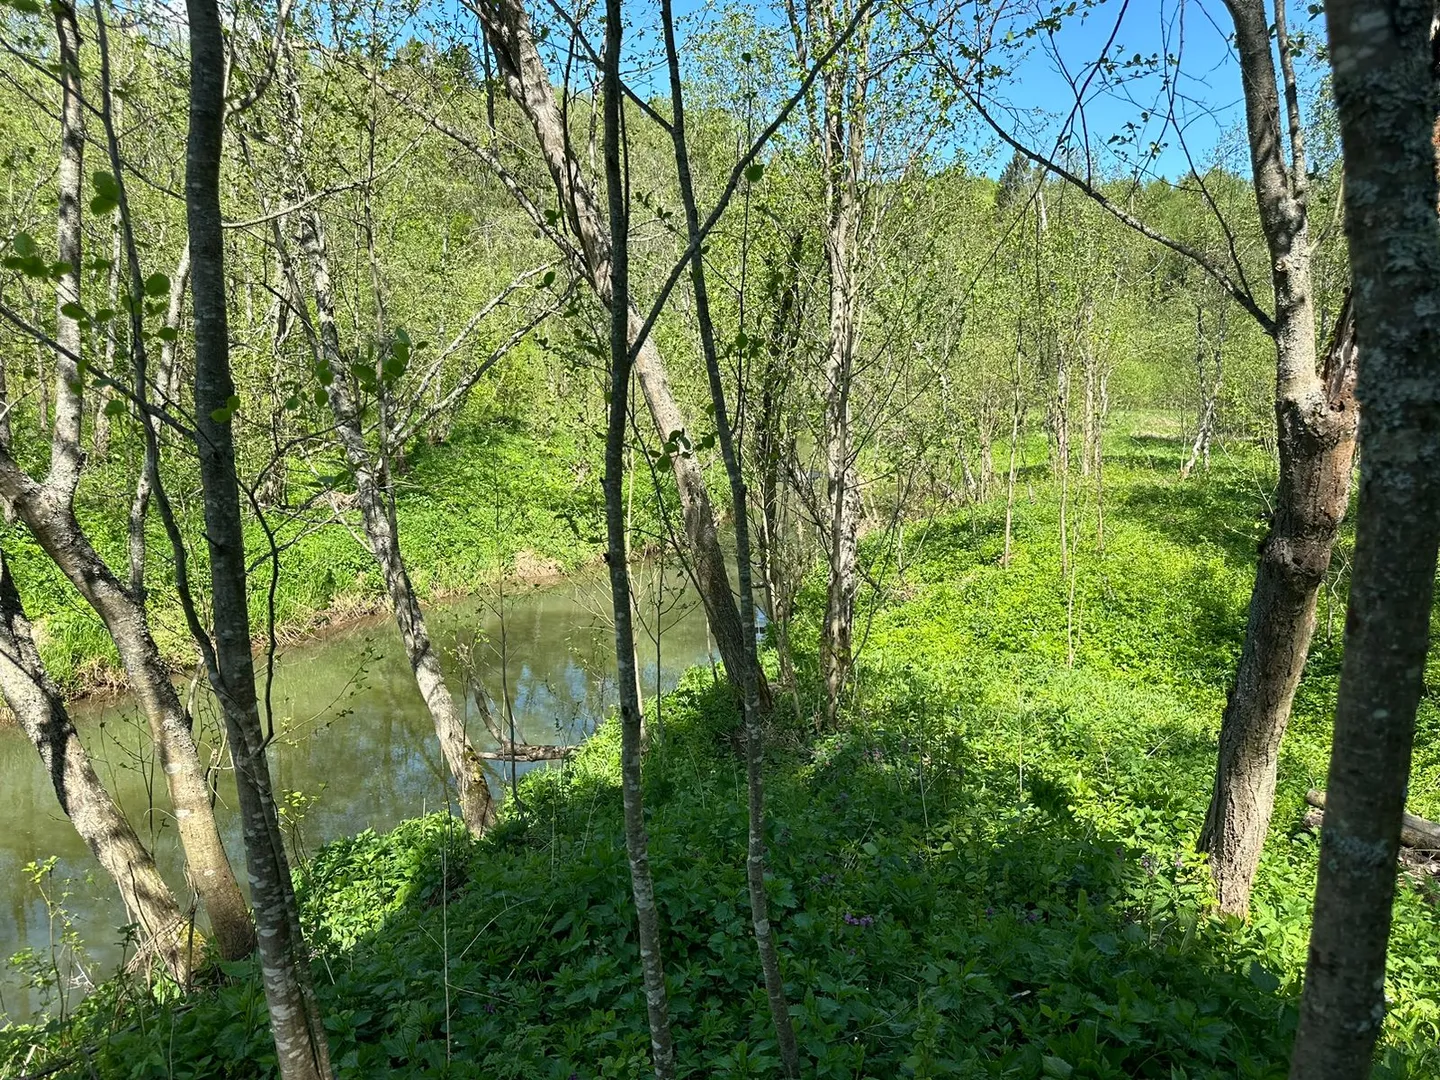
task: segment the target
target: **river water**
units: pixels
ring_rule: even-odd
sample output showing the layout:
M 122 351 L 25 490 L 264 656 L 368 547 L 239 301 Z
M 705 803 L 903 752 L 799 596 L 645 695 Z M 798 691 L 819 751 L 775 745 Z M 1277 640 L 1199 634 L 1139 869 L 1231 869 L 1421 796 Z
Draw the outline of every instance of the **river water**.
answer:
M 413 681 L 393 621 L 379 616 L 279 652 L 272 697 L 278 735 L 269 752 L 276 793 L 289 798 L 302 851 L 370 827 L 380 832 L 405 819 L 446 806 L 443 767 L 430 719 Z M 614 642 L 606 579 L 590 576 L 545 587 L 511 585 L 484 596 L 443 603 L 427 612 L 456 699 L 464 702 L 472 740 L 489 742 L 474 695 L 483 687 L 496 718 L 507 716 L 502 702 L 508 698 L 520 741 L 575 743 L 588 736 L 614 703 Z M 62 990 L 71 1004 L 84 994 L 88 979 L 112 975 L 121 956 L 118 928 L 126 921 L 118 896 L 64 816 L 33 747 L 17 727 L 0 727 L 0 792 L 4 792 L 0 866 L 0 1025 L 60 1009 L 55 990 L 29 987 L 24 969 L 6 960 L 27 948 L 44 965 L 58 956 Z M 150 756 L 144 722 L 131 701 L 77 702 L 74 717 L 102 778 L 156 856 L 182 903 L 187 897 L 173 824 L 168 819 L 163 779 Z M 690 666 L 715 661 L 698 603 L 673 572 L 663 579 L 657 566 L 640 566 L 636 574 L 642 692 L 667 691 Z M 220 778 L 217 813 L 233 865 L 244 882 L 244 859 L 234 807 L 233 783 L 228 770 Z M 202 687 L 195 700 L 202 759 L 207 761 L 219 727 L 212 701 Z M 54 871 L 38 885 L 24 867 L 54 857 Z M 83 947 L 78 958 L 63 944 L 67 923 Z

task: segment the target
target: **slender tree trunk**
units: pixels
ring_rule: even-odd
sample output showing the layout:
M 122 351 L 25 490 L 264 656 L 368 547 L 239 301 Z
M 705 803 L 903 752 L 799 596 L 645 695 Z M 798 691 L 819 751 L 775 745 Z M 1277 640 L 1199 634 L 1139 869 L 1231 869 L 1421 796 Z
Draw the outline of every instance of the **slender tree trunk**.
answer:
M 1280 475 L 1269 532 L 1262 544 L 1241 659 L 1222 721 L 1215 787 L 1199 846 L 1209 854 L 1221 910 L 1243 916 L 1248 910 L 1251 887 L 1272 812 L 1279 749 L 1313 634 L 1317 598 L 1348 501 L 1355 443 L 1354 350 L 1341 323 L 1323 374 L 1317 371 L 1303 138 L 1282 4 L 1277 10 L 1276 34 L 1286 85 L 1292 159 L 1288 167 L 1282 156 L 1281 107 L 1272 52 L 1270 23 L 1262 0 L 1229 0 L 1241 63 L 1257 202 L 1270 253 L 1276 309 L 1277 391 L 1276 405 Z
M 145 581 L 147 553 L 146 522 L 152 493 L 150 469 L 144 468 L 139 471 L 129 513 L 127 544 L 129 563 L 129 593 L 142 608 L 146 600 Z M 190 268 L 188 244 L 182 251 L 175 271 L 170 280 L 170 290 L 164 326 L 178 333 Z M 170 407 L 178 391 L 174 386 L 176 362 L 175 334 L 162 341 L 160 361 L 154 381 L 165 396 L 162 400 Z
M 753 929 L 759 953 L 767 997 L 785 1072 L 791 1078 L 800 1076 L 801 1064 L 770 920 L 764 882 L 766 855 L 763 774 L 764 757 L 763 722 L 756 675 L 760 669 L 756 642 L 748 499 L 744 477 L 731 426 L 710 309 L 703 253 L 690 261 L 697 320 L 706 366 L 718 439 L 730 486 L 736 536 L 740 617 L 749 655 L 743 669 L 742 704 L 747 740 L 747 877 Z M 689 242 L 699 250 L 701 239 L 700 222 L 689 162 L 678 48 L 675 39 L 671 0 L 660 0 L 670 82 L 672 110 L 671 132 Z
M 1012 378 L 1011 432 L 1009 442 L 1009 459 L 1007 481 L 1004 541 L 1001 565 L 1008 568 L 1011 557 L 1014 500 L 1018 469 L 1018 456 L 1023 404 L 1021 389 L 1021 354 L 1018 333 Z
M 620 698 L 622 787 L 625 834 L 637 920 L 637 932 L 652 1053 L 652 1066 L 657 1080 L 670 1080 L 676 1073 L 675 1049 L 670 1023 L 661 940 L 644 816 L 642 767 L 643 745 L 626 535 L 624 488 L 624 465 L 627 427 L 630 419 L 628 395 L 632 369 L 628 290 L 629 216 L 628 179 L 622 166 L 622 89 L 620 73 L 622 30 L 622 0 L 606 0 L 603 102 L 605 171 L 610 221 L 609 264 L 604 275 L 611 291 L 610 316 L 611 387 L 605 450 L 604 492 L 605 496 L 609 570 L 616 641 L 617 679 Z
M 215 0 L 187 0 L 191 44 L 189 120 L 185 189 L 195 331 L 195 407 L 206 538 L 210 559 L 215 636 L 201 641 L 212 685 L 220 702 L 231 746 L 251 890 L 258 928 L 261 971 L 282 1080 L 329 1080 L 331 1073 L 327 1038 L 313 986 L 270 778 L 256 695 L 246 585 L 246 566 L 231 418 L 235 405 L 228 350 L 227 306 L 219 186 L 224 117 L 224 45 L 219 8 Z
M 1385 968 L 1401 829 L 1418 705 L 1424 686 L 1440 529 L 1440 341 L 1434 314 L 1440 307 L 1440 230 L 1436 218 L 1435 152 L 1430 143 L 1437 109 L 1432 74 L 1432 0 L 1398 0 L 1377 20 L 1377 5 L 1359 0 L 1328 0 L 1327 21 L 1345 164 L 1345 219 L 1353 277 L 1355 317 L 1366 354 L 1358 388 L 1363 446 L 1356 543 L 1308 964 L 1290 1076 L 1295 1080 L 1361 1080 L 1369 1074 L 1385 1011 Z
M 30 626 L 4 556 L 0 550 L 0 693 L 39 753 L 61 807 L 93 855 L 118 888 L 129 920 L 139 928 L 138 945 L 141 955 L 157 955 L 177 982 L 187 983 L 194 961 L 192 926 L 155 866 L 154 860 L 101 783 L 80 740 L 58 690 L 43 667 Z
M 92 439 L 93 454 L 99 460 L 103 460 L 108 456 L 111 428 L 111 417 L 106 407 L 112 398 L 108 389 L 101 393 L 95 409 Z M 121 225 L 117 216 L 114 221 L 109 269 L 107 273 L 107 308 L 119 312 L 119 284 L 122 261 Z M 104 354 L 104 370 L 112 376 L 116 374 L 115 362 L 118 354 L 119 327 L 116 319 L 112 318 L 105 326 L 103 332 Z M 119 103 L 115 106 L 118 114 Z
M 851 435 L 851 395 L 860 316 L 858 239 L 865 154 L 868 32 L 861 32 L 846 63 L 828 68 L 822 76 L 824 91 L 821 123 L 815 134 L 822 150 L 826 220 L 825 250 L 829 275 L 829 309 L 827 354 L 823 374 L 823 432 L 829 517 L 827 602 L 820 643 L 820 665 L 825 687 L 825 724 L 832 728 L 837 721 L 842 694 L 853 665 L 853 624 L 858 582 L 858 534 L 862 512 L 856 452 Z M 822 23 L 832 25 L 836 14 L 831 6 L 818 13 Z
M 80 321 L 66 310 L 80 304 L 80 274 L 82 237 L 81 200 L 83 196 L 83 152 L 85 143 L 84 106 L 81 96 L 79 57 L 81 45 L 74 7 L 63 0 L 58 0 L 53 9 L 57 35 L 62 93 L 60 158 L 57 176 L 58 204 L 57 238 L 59 263 L 64 267 L 56 281 L 56 349 L 55 413 L 47 486 L 72 498 L 85 460 L 80 441 L 83 423 L 82 377 L 79 364 L 82 348 Z
M 847 197 L 837 196 L 843 204 L 832 219 L 825 248 L 830 269 L 829 349 L 824 374 L 824 433 L 829 523 L 829 566 L 825 619 L 820 643 L 822 676 L 825 684 L 825 721 L 827 728 L 836 725 L 841 698 L 853 663 L 853 632 L 855 600 L 858 589 L 858 534 L 861 509 L 851 436 L 850 396 L 857 327 L 853 281 L 854 210 Z
M 568 224 L 579 242 L 579 257 L 601 303 L 610 310 L 620 303 L 610 279 L 611 247 L 594 196 L 570 142 L 522 0 L 479 0 L 476 6 L 487 41 L 498 62 L 511 95 L 530 121 Z M 712 504 L 698 461 L 692 456 L 671 454 L 672 470 L 681 503 L 684 531 L 696 582 L 732 685 L 739 687 L 746 651 L 738 610 L 729 579 Z M 664 362 L 652 336 L 646 339 L 634 360 L 634 370 L 661 442 L 668 442 L 673 433 L 690 430 L 671 388 Z M 628 294 L 622 307 L 632 344 L 644 321 Z M 762 672 L 760 678 L 762 705 L 770 708 L 770 694 Z
M 324 221 L 313 204 L 299 213 L 299 243 L 308 265 L 315 301 L 322 358 L 334 373 L 328 398 L 336 421 L 336 435 L 355 478 L 357 499 L 367 540 L 384 579 L 391 606 L 416 683 L 430 713 L 443 756 L 455 782 L 462 818 L 472 835 L 479 836 L 493 823 L 495 810 L 485 765 L 468 738 L 462 717 L 449 690 L 403 558 L 383 456 L 377 463 L 364 438 L 358 406 L 352 391 L 349 365 L 341 348 L 336 322 Z M 284 107 L 290 128 L 287 149 L 296 203 L 303 203 L 313 195 L 300 152 L 303 144 L 303 122 L 294 66 L 287 55 L 280 65 L 285 78 Z

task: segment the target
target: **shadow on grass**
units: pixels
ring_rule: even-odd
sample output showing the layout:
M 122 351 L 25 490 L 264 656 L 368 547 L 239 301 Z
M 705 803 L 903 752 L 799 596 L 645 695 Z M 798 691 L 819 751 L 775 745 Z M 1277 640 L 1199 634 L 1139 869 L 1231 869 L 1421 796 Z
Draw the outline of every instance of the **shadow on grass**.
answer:
M 959 723 L 897 715 L 773 756 L 769 769 L 771 903 L 797 1033 L 813 1077 L 1282 1077 L 1295 1000 L 1201 914 L 1200 867 L 1148 839 L 1132 820 L 1098 821 L 1072 770 L 1037 765 L 1018 791 L 1011 767 Z M 363 835 L 325 848 L 307 871 L 303 893 L 332 1050 L 340 1077 L 640 1077 L 648 1074 L 648 1040 L 611 737 L 606 733 L 571 767 L 528 779 L 524 808 L 479 844 L 442 817 L 411 821 L 387 836 Z M 730 694 L 707 679 L 688 682 L 667 702 L 667 734 L 646 762 L 651 846 L 682 1076 L 737 1077 L 780 1076 L 751 930 L 744 873 L 744 785 Z M 99 1044 L 100 1075 L 264 1077 L 274 1068 L 258 982 L 248 965 L 231 966 L 224 984 Z M 133 1072 L 163 1027 L 165 1072 Z

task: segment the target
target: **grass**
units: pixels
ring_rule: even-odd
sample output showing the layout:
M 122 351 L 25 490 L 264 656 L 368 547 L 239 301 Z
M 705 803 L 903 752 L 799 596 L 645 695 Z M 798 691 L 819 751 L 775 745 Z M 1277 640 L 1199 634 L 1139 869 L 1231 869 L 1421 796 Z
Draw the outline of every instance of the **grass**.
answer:
M 1284 1078 L 1306 948 L 1317 843 L 1297 827 L 1305 788 L 1323 779 L 1340 646 L 1321 628 L 1281 759 L 1279 798 L 1248 925 L 1214 916 L 1206 868 L 1192 850 L 1209 791 L 1218 718 L 1243 623 L 1267 466 L 1240 453 L 1184 485 L 1174 478 L 1177 447 L 1117 437 L 1108 469 L 1103 551 L 1092 487 L 1069 508 L 1074 576 L 1061 574 L 1057 499 L 1045 483 L 1019 502 L 1013 560 L 1002 568 L 1003 507 L 984 507 L 910 531 L 903 574 L 876 544 L 868 549 L 887 587 L 865 617 L 870 632 L 841 731 L 816 739 L 792 720 L 778 719 L 768 765 L 772 903 L 797 1031 L 815 1077 L 1186 1078 Z M 565 768 L 530 774 L 494 834 L 475 844 L 438 816 L 326 846 L 301 873 L 303 902 L 340 1077 L 639 1078 L 648 1075 L 646 1030 L 623 844 L 615 726 L 609 724 Z M 743 778 L 732 698 L 704 672 L 693 672 L 666 704 L 664 729 L 646 762 L 646 796 L 681 1069 L 689 1077 L 779 1076 L 745 899 Z M 207 987 L 164 1004 L 119 982 L 94 995 L 71 1027 L 9 1032 L 9 1055 L 75 1061 L 56 1076 L 232 1078 L 274 1075 L 261 991 L 253 964 L 217 969 Z M 1434 889 L 1405 879 L 1397 900 L 1379 1077 L 1429 1080 L 1440 1075 L 1440 926 Z M 1440 812 L 1440 709 L 1425 697 L 1410 803 L 1428 817 Z
M 459 426 L 445 444 L 418 448 L 397 480 L 397 515 L 406 558 L 421 597 L 473 592 L 504 574 L 572 571 L 594 558 L 603 537 L 603 511 L 597 485 L 586 480 L 589 454 L 564 432 L 543 434 L 514 419 L 492 418 Z M 358 530 L 358 512 L 347 513 L 353 532 L 322 509 L 292 522 L 283 508 L 271 512 L 282 551 L 275 603 L 276 630 L 282 637 L 299 637 L 323 623 L 375 609 L 383 602 L 383 584 Z M 53 677 L 70 693 L 102 689 L 123 681 L 114 647 L 99 619 L 23 528 L 0 526 L 7 531 L 6 548 L 29 613 L 40 629 L 42 654 Z M 125 579 L 128 500 L 113 493 L 128 490 L 123 447 L 87 477 L 76 508 L 98 551 Z M 152 629 L 166 659 L 178 667 L 194 662 L 195 651 L 175 595 L 168 544 L 152 512 L 149 538 Z M 252 556 L 251 594 L 252 624 L 259 633 L 267 623 L 270 568 L 263 530 L 252 524 L 246 545 Z M 200 506 L 181 480 L 172 492 L 191 537 L 192 577 L 203 581 L 206 555 L 198 526 Z M 291 501 L 303 500 L 315 487 L 298 474 L 291 482 Z M 649 502 L 638 500 L 643 517 Z

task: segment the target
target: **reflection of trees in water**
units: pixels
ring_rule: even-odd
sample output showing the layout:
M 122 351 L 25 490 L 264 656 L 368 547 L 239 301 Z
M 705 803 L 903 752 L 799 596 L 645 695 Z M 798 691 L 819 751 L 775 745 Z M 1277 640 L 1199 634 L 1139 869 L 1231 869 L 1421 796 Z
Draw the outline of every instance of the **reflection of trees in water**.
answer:
M 443 760 L 393 626 L 376 621 L 287 649 L 278 658 L 274 691 L 277 736 L 270 759 L 278 794 L 304 806 L 303 839 L 307 848 L 369 828 L 386 830 L 405 818 L 445 808 L 447 797 Z M 591 735 L 616 699 L 609 595 L 599 576 L 558 588 L 509 590 L 504 603 L 508 693 L 518 736 L 529 743 L 576 743 Z M 7 792 L 8 828 L 0 837 L 0 938 L 0 963 L 23 947 L 48 944 L 46 911 L 20 869 L 28 862 L 59 856 L 55 875 L 82 883 L 95 868 L 90 856 L 58 810 L 37 757 L 17 729 L 0 729 L 0 786 Z M 81 704 L 76 721 L 102 775 L 137 830 L 150 837 L 161 871 L 181 898 L 188 897 L 174 830 L 143 720 L 127 698 Z M 655 559 L 636 565 L 642 679 L 648 692 L 670 689 L 683 671 L 708 655 L 703 613 L 674 564 Z M 472 649 L 479 686 L 500 687 L 496 613 L 483 599 L 471 599 L 435 608 L 430 614 L 453 691 L 464 705 L 466 722 L 484 730 L 458 652 Z M 204 681 L 186 678 L 181 695 L 190 697 L 202 760 L 213 765 L 218 821 L 227 846 L 240 851 L 233 782 L 213 700 Z M 121 958 L 116 928 L 125 920 L 110 888 L 79 886 L 68 902 L 98 970 L 110 970 Z M 0 1008 L 25 1018 L 34 1004 L 7 970 L 0 970 Z M 543 763 L 524 762 L 515 771 L 519 775 Z

